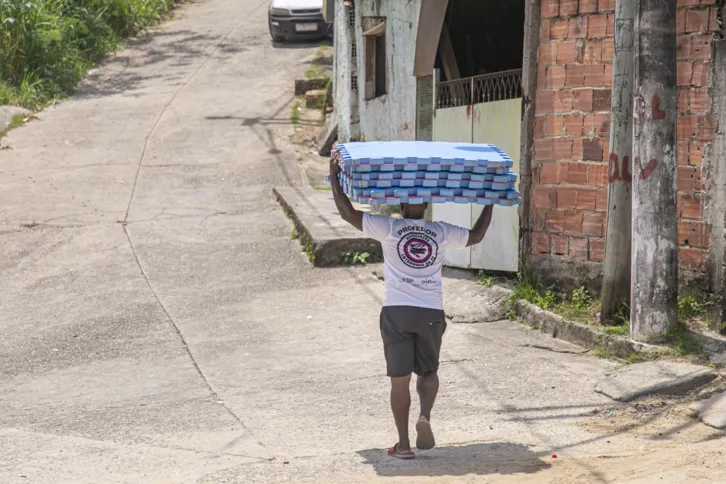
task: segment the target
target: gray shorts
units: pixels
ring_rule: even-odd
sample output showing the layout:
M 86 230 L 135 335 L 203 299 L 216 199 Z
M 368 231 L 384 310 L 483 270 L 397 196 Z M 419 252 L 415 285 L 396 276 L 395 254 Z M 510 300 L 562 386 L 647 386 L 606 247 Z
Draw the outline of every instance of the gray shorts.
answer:
M 438 370 L 440 349 L 443 335 L 446 329 L 446 324 L 444 311 L 432 309 L 407 306 L 386 306 L 382 308 L 380 319 L 380 328 L 384 346 L 384 350 L 387 366 L 387 373 L 389 377 L 403 377 L 411 374 L 424 375 Z

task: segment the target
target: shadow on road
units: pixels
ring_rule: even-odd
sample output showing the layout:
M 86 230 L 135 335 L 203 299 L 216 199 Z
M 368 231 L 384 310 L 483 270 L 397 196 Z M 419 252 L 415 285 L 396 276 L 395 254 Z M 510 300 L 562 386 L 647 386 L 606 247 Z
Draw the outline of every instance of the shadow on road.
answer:
M 525 445 L 507 442 L 494 442 L 455 446 L 438 447 L 424 453 L 418 452 L 415 460 L 404 461 L 388 457 L 385 450 L 373 449 L 358 451 L 358 454 L 365 458 L 365 464 L 371 465 L 379 476 L 394 477 L 451 476 L 506 474 L 532 474 L 550 467 Z

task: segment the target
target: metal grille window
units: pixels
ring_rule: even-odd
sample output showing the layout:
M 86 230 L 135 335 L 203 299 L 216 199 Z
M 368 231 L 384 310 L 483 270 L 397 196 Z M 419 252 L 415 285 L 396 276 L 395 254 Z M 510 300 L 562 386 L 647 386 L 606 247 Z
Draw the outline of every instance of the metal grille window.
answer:
M 358 90 L 358 78 L 357 74 L 352 74 L 351 77 L 351 90 L 355 92 L 359 91 Z
M 347 10 L 348 20 L 348 24 L 351 28 L 355 26 L 355 8 L 353 4 L 351 3 Z
M 351 46 L 351 55 L 354 62 L 357 58 L 357 43 L 354 41 L 352 41 Z
M 496 101 L 518 98 L 522 97 L 522 69 L 507 71 L 438 83 L 436 89 L 437 108 L 443 108 L 463 106 Z

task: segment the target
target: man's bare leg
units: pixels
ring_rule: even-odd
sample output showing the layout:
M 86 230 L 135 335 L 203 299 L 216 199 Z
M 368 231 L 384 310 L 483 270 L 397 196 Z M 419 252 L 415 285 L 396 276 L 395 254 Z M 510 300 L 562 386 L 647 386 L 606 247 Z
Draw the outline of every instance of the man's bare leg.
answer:
M 396 448 L 397 451 L 410 451 L 410 442 L 408 432 L 408 425 L 411 400 L 409 388 L 411 375 L 404 377 L 391 377 L 391 406 L 399 436 L 398 446 Z
M 417 435 L 417 447 L 422 450 L 427 450 L 435 447 L 435 439 L 430 425 L 431 413 L 439 388 L 439 381 L 437 373 L 434 371 L 422 376 L 417 377 L 417 390 L 420 400 L 421 411 L 419 419 L 416 425 Z

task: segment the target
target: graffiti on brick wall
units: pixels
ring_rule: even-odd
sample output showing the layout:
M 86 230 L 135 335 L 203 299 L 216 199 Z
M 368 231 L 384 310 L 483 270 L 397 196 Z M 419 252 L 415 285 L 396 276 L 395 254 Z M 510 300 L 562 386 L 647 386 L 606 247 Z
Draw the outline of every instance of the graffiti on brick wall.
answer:
M 629 184 L 632 180 L 632 176 L 630 170 L 629 156 L 622 157 L 622 165 L 620 165 L 618 155 L 614 153 L 611 153 L 609 159 L 609 182 L 613 182 L 621 180 Z

